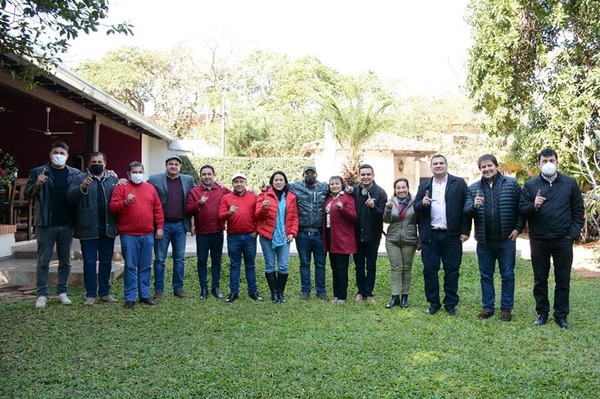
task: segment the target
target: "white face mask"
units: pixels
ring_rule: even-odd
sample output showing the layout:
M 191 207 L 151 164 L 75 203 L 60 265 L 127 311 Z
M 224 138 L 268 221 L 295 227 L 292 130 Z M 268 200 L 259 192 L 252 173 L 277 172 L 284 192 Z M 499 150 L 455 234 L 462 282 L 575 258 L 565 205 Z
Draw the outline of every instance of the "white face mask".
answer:
M 130 179 L 132 183 L 137 184 L 139 184 L 143 182 L 144 178 L 144 174 L 142 173 L 131 173 L 130 175 Z
M 556 174 L 557 168 L 556 164 L 548 162 L 543 165 L 541 169 L 542 174 L 547 177 L 551 177 L 555 175 Z
M 52 154 L 51 159 L 53 164 L 60 167 L 64 166 L 66 162 L 67 158 L 68 157 L 62 154 Z

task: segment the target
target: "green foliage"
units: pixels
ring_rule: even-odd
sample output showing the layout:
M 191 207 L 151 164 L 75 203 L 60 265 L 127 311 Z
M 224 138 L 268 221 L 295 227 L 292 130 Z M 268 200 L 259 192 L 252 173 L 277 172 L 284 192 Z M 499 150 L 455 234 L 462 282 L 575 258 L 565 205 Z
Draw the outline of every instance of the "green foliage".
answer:
M 268 183 L 270 177 L 272 173 L 278 170 L 283 171 L 286 175 L 290 183 L 301 179 L 304 166 L 312 163 L 311 158 L 263 158 L 219 157 L 183 157 L 182 159 L 182 165 L 181 172 L 192 175 L 197 183 L 199 180 L 199 173 L 202 166 L 208 164 L 213 166 L 218 180 L 222 182 L 226 187 L 231 187 L 231 176 L 237 172 L 241 172 L 245 174 L 247 178 L 247 186 L 255 191 L 259 189 L 260 185 L 264 182 Z
M 76 0 L 58 1 L 46 0 L 42 1 L 26 0 L 2 0 L 0 4 L 0 54 L 15 54 L 25 67 L 23 71 L 15 74 L 29 86 L 34 84 L 34 78 L 40 71 L 26 61 L 34 60 L 37 65 L 45 70 L 51 65 L 60 60 L 60 55 L 66 52 L 69 47 L 69 41 L 76 38 L 82 33 L 88 34 L 98 31 L 99 27 L 105 28 L 107 34 L 113 34 L 120 33 L 128 35 L 133 35 L 132 26 L 126 22 L 110 26 L 105 26 L 99 21 L 106 17 L 109 9 L 108 0 Z M 0 60 L 0 67 L 6 67 L 5 61 Z
M 379 258 L 375 293 L 378 303 L 374 305 L 350 301 L 342 306 L 312 299 L 300 301 L 299 261 L 291 258 L 286 305 L 251 301 L 244 292 L 245 282 L 242 274 L 240 299 L 231 304 L 211 298 L 205 301 L 197 300 L 196 258 L 187 258 L 185 287 L 188 297 L 184 300 L 168 295 L 154 308 L 138 304 L 128 312 L 119 304 L 98 304 L 90 308 L 81 306 L 84 294 L 73 296 L 74 304 L 66 307 L 51 299 L 46 310 L 36 310 L 31 300 L 16 303 L 0 302 L 2 318 L 0 357 L 0 397 L 87 398 L 498 398 L 597 398 L 599 391 L 598 382 L 600 311 L 594 304 L 600 300 L 600 280 L 574 277 L 571 284 L 572 331 L 563 331 L 551 322 L 543 327 L 532 326 L 535 314 L 531 289 L 533 278 L 529 261 L 517 260 L 514 320 L 509 323 L 501 323 L 497 316 L 487 320 L 477 320 L 476 315 L 480 310 L 480 287 L 476 256 L 464 255 L 461 271 L 459 316 L 454 318 L 441 312 L 434 316 L 426 316 L 421 258 L 415 259 L 409 309 L 384 309 L 390 288 L 390 266 L 386 258 Z M 267 286 L 262 274 L 264 263 L 262 257 L 257 256 L 258 290 L 266 296 Z M 123 285 L 121 279 L 112 286 L 114 294 L 122 299 Z M 222 282 L 227 281 L 229 268 L 223 267 Z M 166 281 L 170 281 L 171 264 L 168 260 Z M 350 287 L 354 287 L 354 274 L 350 272 Z M 331 292 L 330 273 L 327 288 Z

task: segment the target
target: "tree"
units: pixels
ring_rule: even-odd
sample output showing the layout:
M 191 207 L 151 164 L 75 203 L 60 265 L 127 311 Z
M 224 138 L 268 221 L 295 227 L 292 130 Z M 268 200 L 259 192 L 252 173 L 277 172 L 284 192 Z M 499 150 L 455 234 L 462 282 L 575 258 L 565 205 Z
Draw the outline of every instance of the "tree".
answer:
M 60 1 L 46 0 L 42 1 L 28 0 L 1 0 L 0 5 L 0 53 L 5 54 L 13 54 L 17 56 L 20 64 L 24 64 L 24 69 L 16 75 L 29 86 L 33 85 L 35 76 L 40 73 L 39 69 L 30 63 L 31 60 L 41 68 L 46 69 L 51 65 L 60 60 L 59 55 L 65 53 L 69 47 L 69 41 L 77 37 L 82 32 L 86 34 L 97 31 L 101 27 L 106 29 L 107 34 L 121 33 L 126 35 L 133 34 L 133 26 L 125 22 L 116 25 L 106 26 L 99 21 L 108 15 L 109 8 L 108 0 L 72 0 Z M 8 64 L 0 58 L 0 67 L 4 68 Z
M 390 120 L 385 117 L 384 111 L 392 104 L 392 100 L 385 100 L 378 102 L 374 96 L 359 85 L 358 80 L 351 80 L 343 87 L 341 96 L 335 97 L 328 95 L 323 95 L 323 110 L 325 119 L 333 124 L 335 137 L 342 147 L 348 151 L 347 160 L 343 166 L 342 175 L 350 184 L 358 180 L 359 167 L 362 162 L 363 151 L 359 147 L 364 143 L 376 132 L 390 125 Z

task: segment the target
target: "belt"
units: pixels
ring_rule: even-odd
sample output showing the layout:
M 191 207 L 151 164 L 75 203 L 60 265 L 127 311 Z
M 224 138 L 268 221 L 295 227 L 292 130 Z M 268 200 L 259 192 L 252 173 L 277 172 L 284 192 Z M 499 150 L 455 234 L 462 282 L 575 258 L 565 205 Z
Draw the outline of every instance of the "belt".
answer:
M 437 232 L 447 232 L 447 229 L 433 228 L 432 227 L 432 231 Z
M 320 235 L 323 233 L 319 230 L 302 230 L 298 233 L 310 236 L 315 236 Z

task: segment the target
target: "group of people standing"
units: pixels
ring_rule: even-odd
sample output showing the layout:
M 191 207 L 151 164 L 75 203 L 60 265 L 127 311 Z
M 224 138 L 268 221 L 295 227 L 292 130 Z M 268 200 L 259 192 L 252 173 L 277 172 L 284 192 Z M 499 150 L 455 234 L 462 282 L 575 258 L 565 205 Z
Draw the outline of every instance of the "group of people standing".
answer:
M 276 170 L 258 195 L 248 189 L 244 173 L 233 174 L 231 190 L 218 181 L 212 165 L 201 166 L 198 186 L 192 176 L 180 173 L 181 158 L 173 154 L 165 159 L 165 172 L 144 179 L 144 166 L 138 162 L 130 162 L 125 180 L 106 168 L 106 156 L 100 152 L 92 153 L 85 173 L 66 165 L 68 145 L 61 141 L 51 144 L 49 163 L 32 169 L 25 194 L 36 199 L 34 224 L 37 230 L 38 251 L 36 308 L 45 308 L 48 295 L 48 269 L 55 244 L 59 260 L 57 294 L 62 304 L 72 304 L 67 295 L 72 237 L 80 238 L 84 264 L 85 306 L 93 306 L 98 297 L 105 302 L 117 302 L 110 292 L 110 276 L 116 234 L 120 235 L 125 268 L 124 276 L 125 308 L 131 309 L 137 300 L 151 306 L 164 295 L 165 260 L 171 244 L 173 261 L 172 286 L 174 296 L 184 299 L 184 258 L 187 232 L 196 235 L 199 299 L 208 299 L 208 260 L 211 260 L 211 295 L 221 300 L 220 281 L 224 234 L 227 229 L 227 249 L 231 267 L 228 302 L 238 300 L 241 268 L 243 260 L 249 298 L 261 302 L 256 279 L 255 262 L 258 238 L 265 260 L 265 277 L 274 303 L 284 303 L 289 270 L 290 243 L 295 240 L 300 262 L 301 299 L 308 300 L 312 292 L 311 261 L 314 265 L 316 299 L 327 300 L 325 262 L 328 253 L 333 283 L 333 304 L 347 302 L 349 258 L 353 255 L 356 277 L 356 302 L 374 303 L 377 256 L 385 222 L 388 226 L 385 244 L 391 267 L 391 299 L 385 308 L 408 307 L 413 262 L 417 249 L 421 249 L 427 313 L 434 316 L 442 307 L 450 315 L 457 316 L 459 271 L 462 259 L 462 243 L 467 240 L 474 220 L 482 293 L 481 320 L 495 315 L 494 270 L 497 261 L 502 278 L 500 320 L 510 322 L 514 305 L 516 240 L 527 224 L 529 228 L 538 326 L 546 323 L 549 314 L 548 279 L 552 258 L 556 277 L 554 317 L 558 326 L 568 329 L 570 271 L 573 257 L 572 246 L 583 225 L 583 199 L 574 179 L 557 172 L 558 158 L 552 149 L 540 151 L 538 163 L 541 173 L 521 187 L 515 179 L 499 173 L 497 159 L 488 153 L 477 160 L 482 177 L 468 188 L 463 179 L 449 174 L 446 157 L 434 155 L 430 165 L 433 177 L 423 182 L 413 198 L 407 178 L 395 179 L 391 198 L 375 183 L 373 167 L 365 163 L 359 166 L 359 183 L 348 187 L 341 176 L 332 176 L 328 183 L 318 182 L 315 166 L 304 167 L 301 181 L 289 182 L 284 172 Z M 444 272 L 443 282 L 444 296 L 440 301 L 439 270 L 442 265 Z M 154 267 L 154 296 L 149 284 Z

